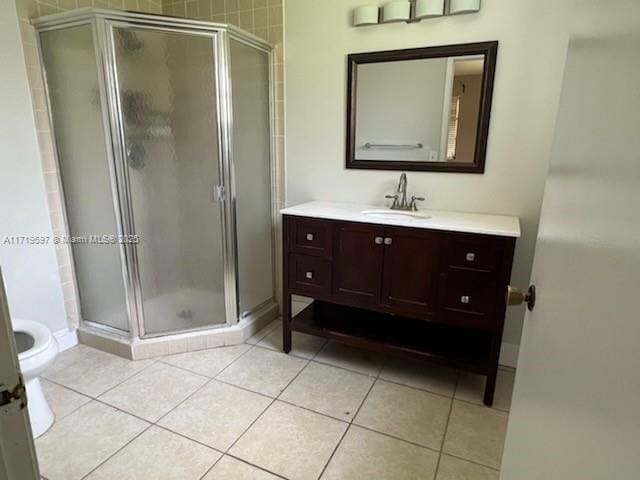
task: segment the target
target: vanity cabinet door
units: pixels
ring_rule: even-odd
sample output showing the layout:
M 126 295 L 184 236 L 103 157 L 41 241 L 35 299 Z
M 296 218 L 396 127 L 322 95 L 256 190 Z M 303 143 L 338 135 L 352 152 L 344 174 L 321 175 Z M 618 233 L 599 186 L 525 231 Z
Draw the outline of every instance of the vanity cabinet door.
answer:
M 436 295 L 438 234 L 419 230 L 404 228 L 385 228 L 385 242 L 381 303 L 399 312 L 408 314 L 427 315 L 433 312 Z
M 356 306 L 361 305 L 379 305 L 383 254 L 384 246 L 384 228 L 379 226 L 354 223 L 337 223 L 334 227 L 333 295 L 334 299 Z

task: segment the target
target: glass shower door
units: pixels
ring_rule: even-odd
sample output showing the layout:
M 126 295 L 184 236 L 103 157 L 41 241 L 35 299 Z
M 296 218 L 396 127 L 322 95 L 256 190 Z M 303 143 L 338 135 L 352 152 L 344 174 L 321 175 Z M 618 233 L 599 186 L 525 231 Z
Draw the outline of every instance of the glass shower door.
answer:
M 98 65 L 95 52 L 92 27 L 89 23 L 40 33 L 41 53 L 46 75 L 51 114 L 55 128 L 56 146 L 65 203 L 65 210 L 70 236 L 81 241 L 71 242 L 82 319 L 126 332 L 130 330 L 121 258 L 120 247 L 117 243 L 95 241 L 104 237 L 116 238 L 119 233 L 110 170 L 110 157 L 104 135 L 103 108 L 100 94 Z
M 215 65 L 215 35 L 187 33 L 175 30 L 114 25 L 113 32 L 118 87 L 125 140 L 126 171 L 130 187 L 130 209 L 137 238 L 136 250 L 143 314 L 143 335 L 150 335 L 209 327 L 226 322 L 223 243 L 223 205 L 216 197 L 216 186 L 222 184 L 219 157 Z
M 275 294 L 274 263 L 274 240 L 272 227 L 271 162 L 269 71 L 269 53 L 232 38 L 229 43 L 230 59 L 230 74 L 232 90 L 233 130 L 233 155 L 237 241 L 238 303 L 241 315 L 247 315 L 271 300 Z

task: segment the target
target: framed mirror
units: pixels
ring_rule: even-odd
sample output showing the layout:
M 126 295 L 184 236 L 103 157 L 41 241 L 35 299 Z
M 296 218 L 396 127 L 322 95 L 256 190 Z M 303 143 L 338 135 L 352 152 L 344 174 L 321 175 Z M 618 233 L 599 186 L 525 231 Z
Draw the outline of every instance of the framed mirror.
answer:
M 352 54 L 348 56 L 347 153 L 346 168 L 365 169 L 484 173 L 498 41 L 410 49 Z

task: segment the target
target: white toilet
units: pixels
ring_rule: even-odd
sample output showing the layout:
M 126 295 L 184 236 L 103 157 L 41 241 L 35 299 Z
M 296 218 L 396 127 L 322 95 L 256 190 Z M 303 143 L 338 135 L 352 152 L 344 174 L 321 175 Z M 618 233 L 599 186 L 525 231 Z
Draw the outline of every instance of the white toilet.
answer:
M 54 421 L 55 417 L 43 393 L 39 379 L 39 375 L 53 362 L 58 352 L 58 345 L 50 330 L 44 325 L 37 322 L 25 320 L 12 320 L 13 327 L 19 358 L 20 368 L 24 378 L 28 401 L 28 410 L 32 428 L 32 432 L 35 438 L 39 437 L 49 429 Z

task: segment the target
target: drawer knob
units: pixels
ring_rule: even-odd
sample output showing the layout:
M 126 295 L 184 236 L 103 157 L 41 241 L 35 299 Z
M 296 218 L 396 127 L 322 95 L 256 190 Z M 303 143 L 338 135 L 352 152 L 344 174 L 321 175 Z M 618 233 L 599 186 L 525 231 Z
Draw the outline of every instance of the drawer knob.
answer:
M 383 237 L 377 236 L 375 238 L 375 244 L 380 245 L 383 243 Z
M 469 252 L 470 253 L 466 253 L 466 260 L 470 262 L 476 261 L 475 260 L 475 253 Z
M 306 236 L 306 240 L 309 241 L 313 241 L 315 237 L 313 233 L 307 233 Z
M 388 237 L 385 237 L 384 240 L 384 244 L 387 245 L 391 245 L 392 243 L 392 238 Z
M 460 299 L 461 303 L 466 304 L 468 304 L 470 301 L 470 297 L 466 295 L 462 295 Z
M 305 277 L 308 279 L 312 279 L 313 277 L 313 271 L 308 271 L 305 273 Z

